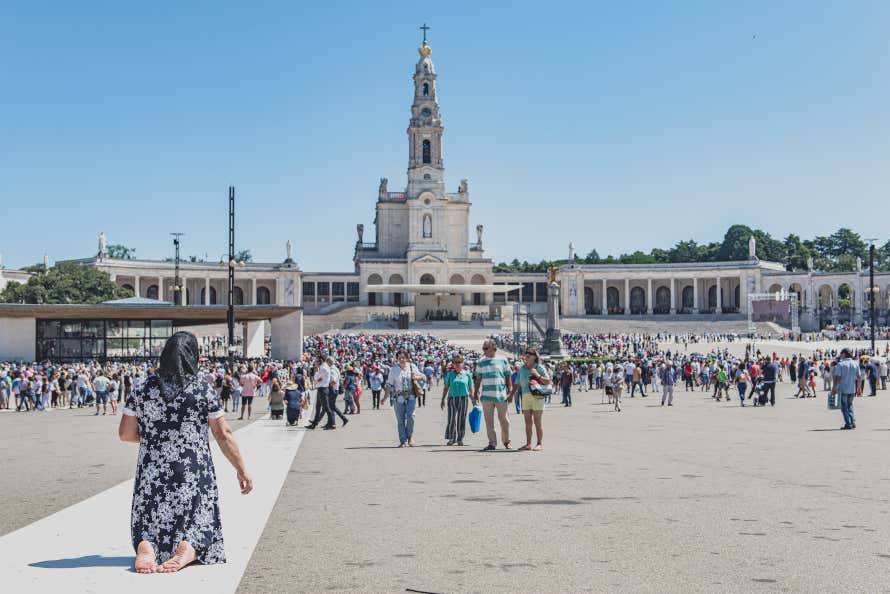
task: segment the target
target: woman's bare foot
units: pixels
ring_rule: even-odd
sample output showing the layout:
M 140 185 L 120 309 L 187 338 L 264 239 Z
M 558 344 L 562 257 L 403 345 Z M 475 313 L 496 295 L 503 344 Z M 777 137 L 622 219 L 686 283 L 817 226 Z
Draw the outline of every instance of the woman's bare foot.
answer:
M 134 565 L 134 570 L 138 573 L 153 573 L 157 571 L 156 556 L 153 548 L 149 542 L 145 541 L 141 541 L 138 545 L 136 559 Z
M 176 554 L 157 568 L 157 572 L 162 573 L 168 573 L 177 572 L 195 560 L 195 552 L 193 547 L 186 541 L 182 541 L 177 547 Z

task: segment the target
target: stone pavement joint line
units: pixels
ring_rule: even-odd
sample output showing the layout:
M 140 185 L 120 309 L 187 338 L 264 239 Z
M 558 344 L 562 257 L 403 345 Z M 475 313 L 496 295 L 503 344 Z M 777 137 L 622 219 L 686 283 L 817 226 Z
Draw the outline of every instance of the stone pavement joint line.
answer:
M 240 494 L 234 470 L 213 441 L 212 448 L 220 494 L 220 505 L 227 559 L 225 565 L 191 566 L 175 574 L 138 575 L 131 570 L 135 555 L 130 542 L 130 512 L 133 478 L 0 538 L 0 569 L 4 592 L 124 592 L 131 594 L 146 592 L 156 594 L 159 588 L 169 592 L 201 591 L 222 594 L 235 592 L 284 482 L 304 435 L 305 430 L 285 429 L 282 422 L 263 419 L 236 431 L 237 440 L 255 484 L 254 491 L 246 496 Z

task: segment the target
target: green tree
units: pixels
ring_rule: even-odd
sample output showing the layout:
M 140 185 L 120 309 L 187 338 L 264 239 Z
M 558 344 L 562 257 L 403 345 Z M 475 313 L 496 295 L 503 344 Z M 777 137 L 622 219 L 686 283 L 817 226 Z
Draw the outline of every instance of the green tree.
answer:
M 748 256 L 748 244 L 750 239 L 754 234 L 754 230 L 745 225 L 736 224 L 731 226 L 727 231 L 716 255 L 717 260 L 722 261 L 738 261 L 747 260 Z
M 580 259 L 579 263 L 586 264 L 595 264 L 600 262 L 600 257 L 596 249 L 592 249 L 584 258 Z
M 250 249 L 240 250 L 240 251 L 236 252 L 235 256 L 235 260 L 239 262 L 252 262 L 253 258 Z
M 107 257 L 114 259 L 132 259 L 135 255 L 135 249 L 127 247 L 121 244 L 111 244 L 106 247 Z
M 807 258 L 811 255 L 809 249 L 796 234 L 789 234 L 784 241 L 785 260 L 784 263 L 787 270 L 794 271 L 806 270 L 807 266 Z
M 721 247 L 721 243 L 713 242 L 706 245 L 698 245 L 697 250 L 696 259 L 692 261 L 701 262 L 711 262 L 719 260 L 719 252 Z
M 673 263 L 688 262 L 694 262 L 698 261 L 698 244 L 693 240 L 686 241 L 679 241 L 669 252 L 669 261 Z
M 650 254 L 654 261 L 658 263 L 665 263 L 670 262 L 670 251 L 658 248 L 655 248 L 651 250 Z
M 773 238 L 767 233 L 756 229 L 753 231 L 756 242 L 756 254 L 759 259 L 781 263 L 785 261 L 785 251 L 784 244 L 780 241 Z
M 656 259 L 652 256 L 644 253 L 644 252 L 638 250 L 630 254 L 621 254 L 619 257 L 619 262 L 623 264 L 641 264 L 654 263 Z
M 890 239 L 884 245 L 879 248 L 876 248 L 875 259 L 876 261 L 875 266 L 876 270 L 880 270 L 885 271 L 890 270 Z
M 57 264 L 44 273 L 32 276 L 27 283 L 10 282 L 0 294 L 0 302 L 13 303 L 46 304 L 94 304 L 109 300 L 129 297 L 133 295 L 132 291 L 117 286 L 107 273 L 90 266 L 85 266 L 72 262 Z
M 868 249 L 866 244 L 858 234 L 847 228 L 841 228 L 833 234 L 828 239 L 830 243 L 830 251 L 831 255 L 838 259 L 843 255 L 850 255 L 854 260 L 857 256 L 864 260 L 867 256 Z

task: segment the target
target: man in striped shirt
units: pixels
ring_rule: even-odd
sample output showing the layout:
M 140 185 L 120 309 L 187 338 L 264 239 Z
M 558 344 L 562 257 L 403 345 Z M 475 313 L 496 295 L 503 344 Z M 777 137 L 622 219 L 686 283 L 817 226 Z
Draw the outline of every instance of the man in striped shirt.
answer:
M 507 416 L 507 408 L 513 397 L 508 395 L 512 392 L 511 370 L 506 359 L 497 356 L 497 346 L 493 340 L 489 339 L 483 342 L 482 348 L 484 356 L 477 363 L 474 375 L 474 388 L 473 399 L 474 405 L 481 400 L 489 443 L 484 451 L 496 450 L 497 436 L 494 426 L 494 413 L 497 412 L 501 428 L 501 436 L 506 449 L 511 449 L 509 434 L 509 420 Z

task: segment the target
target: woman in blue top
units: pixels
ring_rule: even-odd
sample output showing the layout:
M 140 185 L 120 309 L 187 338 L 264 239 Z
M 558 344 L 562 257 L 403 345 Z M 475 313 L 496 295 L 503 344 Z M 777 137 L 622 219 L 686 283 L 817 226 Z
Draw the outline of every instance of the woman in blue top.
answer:
M 522 408 L 525 422 L 526 444 L 518 450 L 523 451 L 543 451 L 542 441 L 543 437 L 542 416 L 544 408 L 545 397 L 536 395 L 531 392 L 530 383 L 534 381 L 540 384 L 550 385 L 552 381 L 547 371 L 541 363 L 537 350 L 530 346 L 524 353 L 524 364 L 518 369 L 518 382 L 513 384 L 512 396 L 513 398 L 517 390 L 521 390 Z M 537 444 L 532 448 L 532 426 L 533 422 L 537 436 Z
M 472 374 L 464 368 L 464 357 L 458 353 L 453 359 L 454 370 L 448 372 L 445 378 L 441 404 L 441 408 L 445 409 L 447 397 L 447 422 L 445 436 L 448 447 L 456 444 L 463 447 L 465 434 L 470 391 L 473 381 Z

